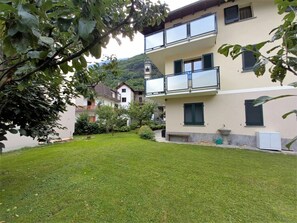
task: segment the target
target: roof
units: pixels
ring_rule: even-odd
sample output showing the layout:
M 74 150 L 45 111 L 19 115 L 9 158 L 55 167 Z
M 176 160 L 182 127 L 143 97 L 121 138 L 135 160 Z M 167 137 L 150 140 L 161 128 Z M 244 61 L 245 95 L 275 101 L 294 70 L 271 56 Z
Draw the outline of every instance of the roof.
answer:
M 116 88 L 117 91 L 120 87 L 121 87 L 125 85 L 130 88 L 134 93 L 136 91 L 130 86 L 124 82 L 120 83 Z
M 113 101 L 119 102 L 119 98 L 118 100 L 117 95 L 114 95 L 115 96 L 114 98 L 112 92 L 115 92 L 113 93 L 117 94 L 117 92 L 108 87 L 102 83 L 98 83 L 94 88 L 95 91 L 98 96 L 101 96 L 109 99 Z
M 172 11 L 168 14 L 168 16 L 165 20 L 165 22 L 162 22 L 159 26 L 155 26 L 146 27 L 140 32 L 145 35 L 164 29 L 164 24 L 183 17 L 193 14 L 197 12 L 202 11 L 215 6 L 219 6 L 229 1 L 235 1 L 233 0 L 202 0 L 198 1 L 180 8 Z

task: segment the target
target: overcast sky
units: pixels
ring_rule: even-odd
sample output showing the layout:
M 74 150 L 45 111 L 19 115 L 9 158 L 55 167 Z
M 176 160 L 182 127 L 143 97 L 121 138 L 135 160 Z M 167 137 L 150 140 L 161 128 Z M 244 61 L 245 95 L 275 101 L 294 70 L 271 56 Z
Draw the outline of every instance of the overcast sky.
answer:
M 103 48 L 102 52 L 102 56 L 111 56 L 113 53 L 118 59 L 125 58 L 129 58 L 142 53 L 144 52 L 144 37 L 141 33 L 137 33 L 134 38 L 132 43 L 128 38 L 122 39 L 124 38 L 120 38 L 122 43 L 119 45 L 116 40 L 111 39 L 106 49 Z M 161 2 L 165 2 L 168 4 L 171 11 L 181 7 L 192 3 L 198 1 L 196 0 L 161 0 Z M 98 60 L 94 58 L 89 57 L 87 62 L 99 62 L 100 60 L 101 59 Z M 153 2 L 157 2 L 157 0 L 152 0 Z

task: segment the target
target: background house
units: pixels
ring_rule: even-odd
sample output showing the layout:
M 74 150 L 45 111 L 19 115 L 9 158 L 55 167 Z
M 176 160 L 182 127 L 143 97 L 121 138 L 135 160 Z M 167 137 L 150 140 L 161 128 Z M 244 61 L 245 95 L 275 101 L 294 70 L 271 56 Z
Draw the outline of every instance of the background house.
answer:
M 87 113 L 89 116 L 89 120 L 94 123 L 97 119 L 96 114 L 96 110 L 98 106 L 103 105 L 107 105 L 113 107 L 119 106 L 119 105 L 121 101 L 121 96 L 117 91 L 112 89 L 108 87 L 102 83 L 98 83 L 94 88 L 96 94 L 95 98 L 91 99 L 82 97 L 82 96 L 76 99 L 76 105 L 77 107 L 75 112 L 76 118 L 82 113 Z
M 121 82 L 116 88 L 117 91 L 120 95 L 121 93 L 122 99 L 120 105 L 124 107 L 128 107 L 131 102 L 136 102 L 141 104 L 145 102 L 146 98 L 145 97 L 145 92 L 142 90 L 135 90 L 130 86 L 124 82 Z
M 285 144 L 297 134 L 297 122 L 296 117 L 292 116 L 283 121 L 281 115 L 296 108 L 296 98 L 289 98 L 270 102 L 262 106 L 254 107 L 251 102 L 260 96 L 266 95 L 271 96 L 296 93 L 296 89 L 287 85 L 295 81 L 293 75 L 288 75 L 282 88 L 278 83 L 272 83 L 268 71 L 263 77 L 257 78 L 253 72 L 253 66 L 256 61 L 252 52 L 244 51 L 242 56 L 233 61 L 217 53 L 219 47 L 226 43 L 246 45 L 270 39 L 269 32 L 281 23 L 281 18 L 277 13 L 277 9 L 272 0 L 237 0 L 233 1 L 215 0 L 202 0 L 171 12 L 164 23 L 153 27 L 148 27 L 143 30 L 145 41 L 145 53 L 164 75 L 164 77 L 146 80 L 146 97 L 166 104 L 166 128 L 168 140 L 186 140 L 185 134 L 192 141 L 208 141 L 213 142 L 219 135 L 218 130 L 222 128 L 231 130 L 231 134 L 228 139 L 230 144 L 256 146 L 259 141 L 264 142 L 270 147 L 285 148 Z M 259 139 L 259 133 L 269 133 L 263 138 Z M 296 142 L 292 148 L 297 149 Z

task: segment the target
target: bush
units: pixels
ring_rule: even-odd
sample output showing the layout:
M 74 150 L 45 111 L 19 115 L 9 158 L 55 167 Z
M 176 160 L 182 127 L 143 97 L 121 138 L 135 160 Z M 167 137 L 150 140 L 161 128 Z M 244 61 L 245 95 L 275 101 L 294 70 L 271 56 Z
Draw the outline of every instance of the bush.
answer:
M 81 135 L 96 134 L 103 133 L 102 128 L 99 127 L 98 123 L 92 123 L 87 119 L 89 119 L 88 114 L 84 114 L 83 112 L 77 119 L 75 125 L 75 130 L 74 135 Z
M 165 124 L 150 123 L 149 126 L 152 130 L 158 130 L 165 129 Z
M 145 125 L 143 126 L 139 129 L 138 133 L 140 137 L 140 138 L 145 139 L 153 140 L 155 139 L 155 135 L 151 128 L 148 126 Z
M 130 131 L 130 127 L 128 126 L 120 126 L 122 127 L 117 127 L 116 126 L 115 131 L 120 132 L 129 132 Z

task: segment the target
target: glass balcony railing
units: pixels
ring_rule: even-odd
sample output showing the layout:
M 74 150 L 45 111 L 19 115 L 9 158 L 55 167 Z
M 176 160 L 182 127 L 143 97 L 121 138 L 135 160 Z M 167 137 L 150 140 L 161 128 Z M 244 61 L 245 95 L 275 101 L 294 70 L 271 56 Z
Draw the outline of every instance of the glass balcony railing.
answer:
M 165 32 L 166 38 L 166 43 L 169 44 L 179 41 L 187 39 L 188 35 L 187 34 L 187 24 L 183 24 L 166 30 Z
M 164 91 L 164 78 L 157 78 L 159 79 L 146 80 L 146 93 L 148 94 L 163 93 Z
M 188 83 L 188 75 L 186 72 L 185 74 L 181 74 L 176 76 L 168 76 L 167 79 L 167 91 L 185 90 L 189 88 Z
M 212 14 L 207 16 L 191 21 L 185 24 L 180 25 L 167 29 L 161 31 L 147 36 L 145 36 L 145 50 L 146 52 L 172 44 L 179 42 L 185 41 L 191 39 L 197 38 L 197 37 L 217 32 L 216 14 Z
M 181 74 L 175 75 L 169 75 L 163 78 L 154 79 L 146 80 L 146 95 L 153 95 L 166 94 L 170 95 L 170 93 L 183 92 L 189 92 L 189 90 L 196 90 L 194 91 L 213 89 L 217 90 L 220 89 L 220 78 L 219 67 L 216 67 L 212 69 L 202 70 L 198 70 L 191 72 L 186 72 Z

